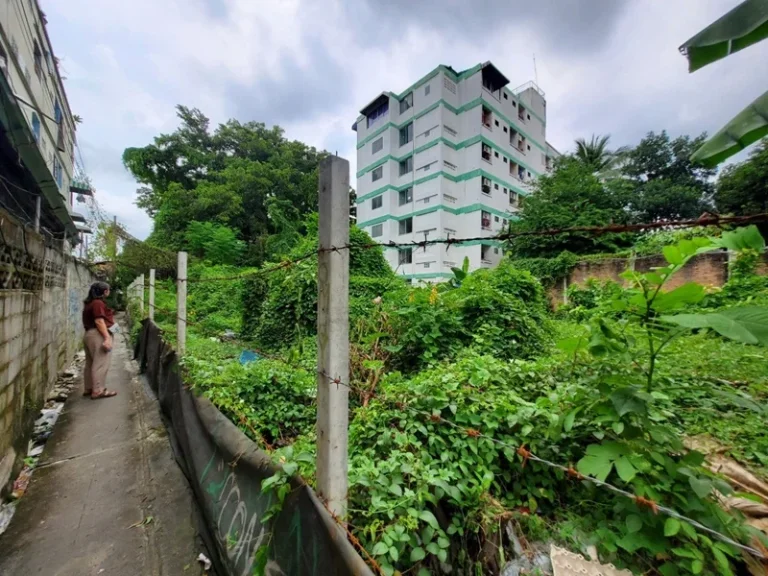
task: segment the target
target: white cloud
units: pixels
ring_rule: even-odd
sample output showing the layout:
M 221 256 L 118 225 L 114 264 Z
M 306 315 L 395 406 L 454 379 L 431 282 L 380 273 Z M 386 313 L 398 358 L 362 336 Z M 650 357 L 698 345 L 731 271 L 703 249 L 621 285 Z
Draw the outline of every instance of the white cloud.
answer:
M 693 133 L 715 130 L 765 89 L 764 75 L 758 74 L 768 59 L 768 41 L 690 75 L 677 46 L 737 4 L 736 0 L 636 1 L 591 18 L 597 7 L 589 1 L 561 12 L 554 3 L 545 1 L 518 17 L 500 17 L 503 1 L 482 0 L 469 16 L 458 4 L 446 3 L 446 19 L 430 20 L 395 2 L 386 7 L 363 0 L 284 0 L 280 2 L 255 2 L 248 0 L 137 0 L 106 4 L 99 0 L 72 0 L 46 5 L 55 52 L 62 57 L 70 103 L 85 122 L 78 132 L 87 166 L 106 206 L 127 222 L 134 235 L 145 237 L 152 223 L 132 204 L 135 185 L 120 163 L 123 148 L 144 145 L 161 132 L 174 130 L 176 103 L 199 107 L 217 124 L 234 115 L 240 120 L 282 124 L 288 136 L 348 157 L 355 172 L 355 134 L 349 129 L 360 108 L 383 90 L 402 91 L 440 63 L 462 69 L 490 59 L 517 85 L 533 79 L 535 53 L 539 83 L 548 95 L 548 139 L 560 150 L 570 149 L 574 138 L 595 133 L 612 133 L 614 145 L 633 144 L 648 130 Z M 476 18 L 465 26 L 448 18 Z

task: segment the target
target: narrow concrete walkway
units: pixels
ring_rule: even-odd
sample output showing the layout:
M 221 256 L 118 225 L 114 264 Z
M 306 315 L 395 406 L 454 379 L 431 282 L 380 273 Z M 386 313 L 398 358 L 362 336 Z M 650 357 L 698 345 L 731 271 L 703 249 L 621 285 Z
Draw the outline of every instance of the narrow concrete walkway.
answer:
M 81 397 L 82 387 L 75 390 L 67 401 L 30 484 L 7 531 L 0 539 L 0 576 L 38 575 L 53 576 L 194 576 L 203 572 L 195 558 L 204 551 L 197 533 L 197 513 L 187 481 L 174 461 L 169 441 L 155 401 L 147 393 L 123 337 L 117 336 L 107 385 L 118 392 L 118 397 L 96 401 Z

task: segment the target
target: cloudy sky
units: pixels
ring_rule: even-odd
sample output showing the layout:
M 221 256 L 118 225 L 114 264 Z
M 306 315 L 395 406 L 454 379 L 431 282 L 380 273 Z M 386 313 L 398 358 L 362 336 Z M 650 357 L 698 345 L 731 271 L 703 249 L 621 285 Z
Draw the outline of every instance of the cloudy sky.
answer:
M 491 59 L 517 86 L 536 77 L 547 97 L 547 139 L 561 152 L 571 149 L 574 138 L 611 133 L 613 146 L 634 145 L 647 131 L 667 129 L 672 135 L 713 132 L 766 89 L 768 41 L 690 75 L 677 46 L 737 4 L 739 0 L 624 0 L 419 0 L 132 0 L 128 2 L 97 0 L 41 0 L 73 112 L 85 119 L 77 134 L 87 171 L 95 184 L 101 204 L 141 239 L 151 231 L 151 220 L 133 204 L 136 184 L 120 162 L 125 147 L 148 145 L 156 134 L 175 130 L 175 104 L 198 107 L 217 124 L 231 117 L 281 125 L 289 136 L 349 158 L 355 173 L 355 134 L 350 128 L 362 106 L 383 90 L 401 91 L 440 63 L 463 69 Z

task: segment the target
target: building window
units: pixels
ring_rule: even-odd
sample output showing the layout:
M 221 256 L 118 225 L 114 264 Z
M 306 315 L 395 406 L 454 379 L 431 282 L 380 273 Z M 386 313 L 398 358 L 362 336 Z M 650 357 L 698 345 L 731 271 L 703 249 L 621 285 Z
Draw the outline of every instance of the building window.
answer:
M 481 151 L 482 157 L 485 161 L 491 162 L 491 149 L 488 145 L 483 143 Z
M 413 139 L 413 124 L 412 122 L 400 129 L 399 136 L 399 145 L 402 146 L 412 141 Z
M 506 187 L 503 188 L 503 193 L 506 194 L 508 193 L 508 191 Z
M 372 111 L 367 117 L 367 126 L 369 128 L 379 120 L 388 114 L 388 110 L 389 102 L 387 101 L 382 104 Z
M 430 94 L 430 86 L 428 83 L 425 87 L 424 91 L 424 95 L 427 96 Z
M 530 114 L 527 114 L 527 120 L 530 120 L 531 118 Z
M 498 184 L 494 184 L 494 189 L 497 190 L 499 189 L 499 185 Z
M 63 173 L 62 166 L 57 156 L 55 154 L 53 164 L 53 175 L 56 182 L 60 189 L 63 185 Z
M 402 114 L 413 106 L 413 93 L 411 92 L 405 96 L 400 102 L 400 114 Z
M 504 99 L 508 99 L 508 95 L 505 91 L 503 94 Z
M 444 87 L 448 90 L 454 94 L 456 94 L 456 84 L 447 78 L 443 78 L 444 83 Z
M 38 44 L 36 40 L 34 40 L 33 52 L 34 66 L 34 71 L 38 78 L 42 78 L 42 74 L 43 70 L 42 65 L 42 53 Z
M 485 211 L 481 211 L 481 225 L 483 230 L 490 230 L 491 228 L 491 216 L 489 212 Z
M 491 189 L 491 183 L 490 179 L 486 177 L 482 177 L 481 180 L 481 189 L 484 194 L 486 194 L 490 195 Z
M 409 217 L 399 222 L 399 233 L 400 235 L 412 233 L 413 227 L 413 217 Z
M 482 109 L 482 124 L 486 127 L 490 129 L 492 126 L 492 122 L 491 124 L 492 117 L 490 109 L 483 106 Z
M 409 156 L 408 158 L 399 162 L 399 174 L 400 176 L 404 175 L 413 171 L 413 156 Z
M 499 254 L 499 250 L 498 247 L 494 247 L 494 254 L 498 255 Z
M 496 151 L 494 151 L 494 155 L 497 159 L 499 157 L 499 153 Z
M 494 220 L 497 224 L 500 220 L 498 216 L 494 216 Z
M 379 166 L 372 171 L 372 181 L 374 182 L 382 178 L 383 176 L 383 166 Z
M 430 268 L 431 263 L 429 262 L 425 262 L 424 264 L 423 262 L 423 267 L 426 268 Z
M 495 126 L 497 127 L 501 126 L 500 125 L 498 120 L 495 120 Z
M 513 99 L 513 107 L 516 107 L 517 105 L 515 101 Z
M 411 264 L 413 261 L 413 253 L 412 248 L 402 248 L 399 250 L 398 261 L 399 265 L 407 264 Z
M 507 126 L 504 126 L 503 129 L 504 133 L 507 133 L 508 131 L 508 130 Z
M 380 237 L 383 235 L 383 224 L 377 224 L 371 227 L 371 235 L 373 238 Z
M 507 163 L 508 161 L 507 157 L 504 157 L 503 159 L 504 163 Z
M 531 174 L 528 170 L 527 175 L 528 178 L 532 177 L 531 176 Z
M 380 137 L 372 143 L 372 154 L 375 154 L 383 149 L 383 137 Z
M 31 119 L 32 131 L 36 142 L 40 142 L 40 135 L 41 125 L 39 117 L 36 112 L 33 111 L 31 115 Z
M 372 200 L 372 210 L 380 209 L 383 205 L 383 195 L 375 196 Z
M 529 145 L 527 145 L 527 150 L 529 151 L 531 150 L 531 146 Z
M 412 202 L 413 198 L 413 188 L 411 187 L 406 188 L 406 189 L 399 191 L 399 205 L 401 206 Z

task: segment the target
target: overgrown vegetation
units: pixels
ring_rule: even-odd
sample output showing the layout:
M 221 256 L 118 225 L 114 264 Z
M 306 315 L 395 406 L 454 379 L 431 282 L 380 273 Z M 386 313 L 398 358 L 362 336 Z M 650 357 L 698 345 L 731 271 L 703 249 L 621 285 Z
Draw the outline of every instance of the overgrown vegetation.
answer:
M 508 247 L 512 256 L 492 270 L 454 269 L 454 277 L 440 286 L 410 286 L 391 271 L 380 249 L 363 249 L 371 237 L 352 227 L 350 257 L 350 453 L 349 528 L 387 574 L 499 574 L 513 550 L 508 527 L 532 541 L 556 542 L 578 552 L 595 544 L 602 560 L 646 574 L 733 574 L 744 568 L 740 551 L 687 522 L 655 514 L 649 501 L 668 507 L 738 541 L 759 547 L 768 541 L 718 500 L 734 490 L 706 465 L 704 455 L 686 447 L 686 437 L 708 433 L 732 457 L 762 476 L 768 471 L 765 400 L 768 395 L 768 281 L 756 273 L 764 243 L 753 227 L 715 237 L 712 231 L 595 234 L 577 233 L 519 236 Z M 125 164 L 145 185 L 139 203 L 156 218 L 150 245 L 191 251 L 188 311 L 191 331 L 183 364 L 185 379 L 282 464 L 284 470 L 261 487 L 286 496 L 285 475 L 298 473 L 314 484 L 316 390 L 317 222 L 314 214 L 318 152 L 259 124 L 230 122 L 212 132 L 200 111 L 179 108 L 183 126 L 144 148 L 125 151 Z M 607 150 L 608 139 L 585 140 L 579 155 L 562 159 L 525 202 L 513 233 L 696 216 L 712 205 L 711 173 L 687 160 L 700 140 L 663 134 L 650 133 L 634 150 Z M 593 282 L 568 288 L 568 304 L 552 314 L 544 292 L 584 259 L 664 253 L 665 265 L 645 273 L 627 271 L 619 282 Z M 717 291 L 689 283 L 668 291 L 667 284 L 696 253 L 721 247 L 738 252 L 728 283 Z M 175 322 L 173 281 L 160 279 L 156 320 L 172 341 Z M 579 474 L 606 481 L 643 499 L 631 500 L 578 478 Z M 240 352 L 251 347 L 288 361 L 265 358 L 241 365 Z M 525 458 L 519 447 L 572 470 L 572 475 Z M 733 180 L 755 182 L 753 170 L 734 171 Z M 144 256 L 162 259 L 163 249 Z
M 532 461 L 523 466 L 516 448 L 524 444 L 533 453 L 666 506 L 747 544 L 760 536 L 736 513 L 723 511 L 715 496 L 733 491 L 704 465 L 704 456 L 683 446 L 685 436 L 708 433 L 724 445 L 730 455 L 761 474 L 768 464 L 764 401 L 768 393 L 767 350 L 744 342 L 767 344 L 765 333 L 754 329 L 754 311 L 742 316 L 722 309 L 749 310 L 765 296 L 750 288 L 766 281 L 755 275 L 754 229 L 714 240 L 687 237 L 664 249 L 667 267 L 642 274 L 626 273 L 627 286 L 593 284 L 570 291 L 571 306 L 551 316 L 540 281 L 508 260 L 497 269 L 474 272 L 441 286 L 409 287 L 391 275 L 378 249 L 353 264 L 351 323 L 353 373 L 350 420 L 350 527 L 386 573 L 440 574 L 442 563 L 462 574 L 498 573 L 512 549 L 504 527 L 510 522 L 530 538 L 550 540 L 577 550 L 594 543 L 603 559 L 639 572 L 670 574 L 731 574 L 741 562 L 738 551 L 685 522 L 670 519 L 632 501 Z M 243 281 L 260 312 L 244 320 L 257 347 L 268 347 L 292 361 L 290 366 L 268 358 L 243 366 L 236 359 L 244 345 L 209 340 L 216 331 L 192 331 L 184 366 L 186 377 L 289 470 L 314 482 L 316 363 L 313 333 L 317 262 L 309 258 L 304 263 Z M 691 284 L 666 292 L 662 287 L 695 253 L 725 244 L 740 250 L 728 284 L 716 293 Z M 219 303 L 205 312 L 225 311 L 224 297 L 233 287 L 210 283 L 200 299 Z M 301 255 L 317 244 L 310 236 L 291 255 Z M 493 438 L 475 437 L 466 430 L 476 430 Z M 726 329 L 715 318 L 730 318 Z M 267 490 L 286 485 L 278 480 Z

